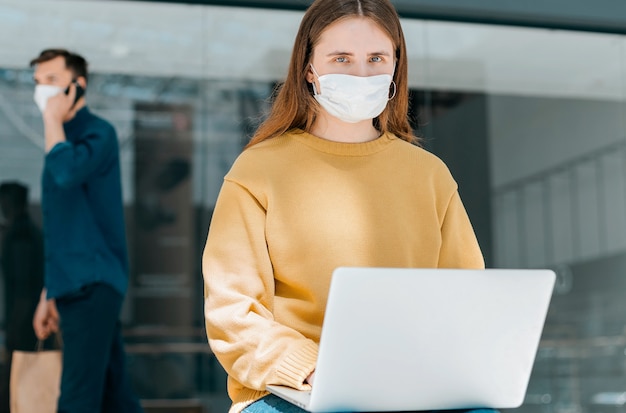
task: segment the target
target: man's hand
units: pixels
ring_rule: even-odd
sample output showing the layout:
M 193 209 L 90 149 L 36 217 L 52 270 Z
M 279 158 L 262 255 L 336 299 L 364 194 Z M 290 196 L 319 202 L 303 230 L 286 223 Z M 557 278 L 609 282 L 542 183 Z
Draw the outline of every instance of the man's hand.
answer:
M 74 103 L 74 99 L 76 95 L 76 86 L 73 82 L 70 86 L 68 95 L 62 92 L 50 98 L 47 103 L 46 108 L 43 114 L 45 142 L 45 152 L 47 153 L 58 143 L 66 141 L 66 137 L 63 127 L 63 123 L 73 117 L 75 109 L 73 109 Z
M 38 339 L 43 340 L 47 338 L 53 333 L 59 331 L 59 322 L 60 318 L 56 306 L 55 300 L 46 298 L 45 288 L 41 295 L 40 300 L 36 309 L 33 320 L 33 328 Z
M 74 100 L 76 95 L 76 85 L 72 82 L 69 87 L 69 91 L 68 95 L 63 92 L 49 98 L 44 113 L 43 112 L 44 121 L 57 122 L 62 124 L 67 118 L 74 104 Z

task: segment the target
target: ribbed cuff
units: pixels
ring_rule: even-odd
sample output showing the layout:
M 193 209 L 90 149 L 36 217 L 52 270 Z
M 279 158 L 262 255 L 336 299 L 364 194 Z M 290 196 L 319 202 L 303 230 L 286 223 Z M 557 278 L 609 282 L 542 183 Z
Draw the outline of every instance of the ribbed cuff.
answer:
M 311 341 L 307 341 L 305 345 L 293 353 L 288 355 L 277 369 L 277 378 L 280 383 L 300 390 L 304 389 L 304 381 L 309 374 L 314 370 L 316 364 L 318 353 L 318 345 Z

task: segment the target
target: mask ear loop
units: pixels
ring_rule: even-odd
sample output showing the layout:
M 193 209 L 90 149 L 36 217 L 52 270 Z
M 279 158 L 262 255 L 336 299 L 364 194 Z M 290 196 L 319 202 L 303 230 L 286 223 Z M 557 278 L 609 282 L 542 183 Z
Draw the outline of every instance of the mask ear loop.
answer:
M 388 99 L 388 100 L 392 100 L 395 96 L 397 92 L 397 87 L 395 81 L 392 81 L 391 83 L 393 86 L 393 94 Z
M 314 95 L 318 95 L 319 94 L 316 87 L 315 82 L 316 81 L 311 82 L 311 83 Z M 319 77 L 320 77 L 311 62 L 310 65 L 310 66 L 315 76 L 319 79 Z
M 311 82 L 311 84 L 313 91 L 314 96 L 317 95 L 318 95 L 317 89 L 315 85 L 315 82 Z

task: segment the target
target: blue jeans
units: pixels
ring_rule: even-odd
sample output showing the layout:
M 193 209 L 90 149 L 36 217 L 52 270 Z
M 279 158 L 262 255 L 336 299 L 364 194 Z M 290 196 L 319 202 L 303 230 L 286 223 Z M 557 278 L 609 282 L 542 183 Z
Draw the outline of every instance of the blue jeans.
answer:
M 293 404 L 286 401 L 277 396 L 270 394 L 258 400 L 247 407 L 241 413 L 307 413 L 306 411 Z M 446 412 L 453 413 L 497 413 L 497 411 L 490 409 L 470 409 L 468 410 L 451 410 Z M 437 413 L 444 413 L 442 410 Z
M 58 413 L 139 413 L 143 412 L 138 400 L 132 392 L 125 365 L 125 357 L 119 319 L 123 298 L 116 290 L 105 284 L 96 283 L 85 286 L 78 292 L 57 299 L 56 302 L 61 321 L 61 330 L 63 342 L 63 368 L 61 380 L 61 392 L 58 404 Z

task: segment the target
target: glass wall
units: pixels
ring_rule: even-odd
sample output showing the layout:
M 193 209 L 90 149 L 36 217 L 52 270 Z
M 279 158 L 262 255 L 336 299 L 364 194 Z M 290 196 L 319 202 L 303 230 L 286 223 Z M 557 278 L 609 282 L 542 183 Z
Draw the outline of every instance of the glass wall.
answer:
M 212 210 L 222 178 L 268 108 L 268 99 L 276 83 L 284 76 L 301 12 L 122 1 L 0 0 L 0 181 L 19 180 L 30 187 L 32 215 L 40 222 L 40 179 L 43 151 L 42 122 L 32 99 L 33 85 L 29 60 L 47 47 L 65 47 L 83 54 L 91 64 L 87 99 L 92 110 L 115 124 L 121 143 L 123 183 L 131 264 L 130 289 L 124 306 L 123 319 L 134 385 L 147 407 L 159 403 L 203 405 L 223 412 L 227 404 L 224 373 L 211 355 L 203 331 L 201 255 Z M 414 20 L 403 20 L 410 62 L 411 118 L 427 149 L 442 157 L 454 174 L 490 268 L 555 268 L 559 278 L 522 412 L 611 412 L 624 410 L 626 371 L 626 280 L 626 40 L 625 36 Z

